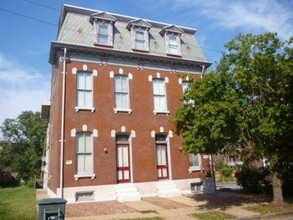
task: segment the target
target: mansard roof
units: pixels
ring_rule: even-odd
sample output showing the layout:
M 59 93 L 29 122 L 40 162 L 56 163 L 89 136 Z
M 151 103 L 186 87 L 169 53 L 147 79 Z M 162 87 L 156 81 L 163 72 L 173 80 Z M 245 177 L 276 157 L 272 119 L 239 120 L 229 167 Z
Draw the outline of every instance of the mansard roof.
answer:
M 118 54 L 133 54 L 138 57 L 159 57 L 168 60 L 173 59 L 189 62 L 202 63 L 206 63 L 206 66 L 210 66 L 210 64 L 205 57 L 195 37 L 196 29 L 144 19 L 106 12 L 74 6 L 64 5 L 60 17 L 57 39 L 54 43 L 54 50 L 56 49 L 56 45 L 70 45 L 75 48 L 79 47 L 91 51 L 102 51 L 102 48 L 94 44 L 95 28 L 93 21 L 95 19 L 99 19 L 113 21 L 113 45 L 105 51 Z M 134 51 L 131 44 L 132 41 L 129 29 L 132 25 L 142 26 L 148 28 L 149 40 L 149 50 L 145 53 Z M 169 56 L 166 52 L 166 43 L 163 34 L 167 31 L 174 32 L 180 34 L 181 46 L 181 56 L 179 57 Z M 51 50 L 51 56 L 55 53 Z M 51 61 L 53 57 L 50 58 Z

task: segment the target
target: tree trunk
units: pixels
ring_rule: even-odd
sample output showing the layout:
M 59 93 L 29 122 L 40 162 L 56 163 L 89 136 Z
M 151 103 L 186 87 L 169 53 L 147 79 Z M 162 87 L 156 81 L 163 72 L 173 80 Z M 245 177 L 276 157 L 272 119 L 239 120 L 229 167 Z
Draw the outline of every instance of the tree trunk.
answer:
M 273 195 L 273 203 L 276 204 L 280 204 L 284 202 L 283 194 L 282 192 L 282 188 L 281 175 L 278 169 L 274 169 L 272 175 L 272 179 Z

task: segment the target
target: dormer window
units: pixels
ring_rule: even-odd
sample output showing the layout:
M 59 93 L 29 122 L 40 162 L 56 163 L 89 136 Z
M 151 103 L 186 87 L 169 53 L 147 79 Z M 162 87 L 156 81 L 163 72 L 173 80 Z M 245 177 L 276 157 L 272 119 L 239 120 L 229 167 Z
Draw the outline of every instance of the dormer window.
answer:
M 151 27 L 151 25 L 145 21 L 141 19 L 133 21 L 132 21 L 128 23 L 127 28 L 131 31 L 132 47 L 133 50 L 144 51 L 149 51 L 149 32 L 148 32 Z
M 91 14 L 90 23 L 91 21 L 94 25 L 95 35 L 94 39 L 94 43 L 95 45 L 108 46 L 113 46 L 113 30 L 114 24 L 117 19 L 111 15 L 108 14 L 104 12 L 100 13 L 96 13 L 92 15 Z
M 183 32 L 182 30 L 173 25 L 174 26 L 170 26 L 163 28 L 160 32 L 160 34 L 164 36 L 165 40 L 166 50 L 166 54 L 169 55 L 174 55 L 181 56 L 181 35 Z
M 98 44 L 111 45 L 112 40 L 110 38 L 111 28 L 109 26 L 111 25 L 108 23 L 102 22 L 98 22 L 96 26 L 97 29 L 96 34 L 97 32 L 96 37 L 97 37 L 96 42 Z

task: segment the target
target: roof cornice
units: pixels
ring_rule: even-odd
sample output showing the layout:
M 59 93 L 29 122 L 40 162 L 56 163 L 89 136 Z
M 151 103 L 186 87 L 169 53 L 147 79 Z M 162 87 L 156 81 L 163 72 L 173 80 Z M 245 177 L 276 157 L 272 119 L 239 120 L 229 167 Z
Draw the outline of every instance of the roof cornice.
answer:
M 200 67 L 205 66 L 206 68 L 211 67 L 212 63 L 205 61 L 200 61 L 185 59 L 180 58 L 182 57 L 171 57 L 155 55 L 148 54 L 136 52 L 136 53 L 132 52 L 115 50 L 111 48 L 101 47 L 97 48 L 81 45 L 71 44 L 53 41 L 51 44 L 49 62 L 52 65 L 56 63 L 56 54 L 58 51 L 62 51 L 65 47 L 70 54 L 70 51 L 72 51 L 84 53 L 99 54 L 103 55 L 107 54 L 111 56 L 117 57 L 117 56 L 133 58 L 134 59 L 141 59 L 153 61 L 158 62 L 158 61 L 165 62 L 172 64 L 178 64 L 194 66 Z

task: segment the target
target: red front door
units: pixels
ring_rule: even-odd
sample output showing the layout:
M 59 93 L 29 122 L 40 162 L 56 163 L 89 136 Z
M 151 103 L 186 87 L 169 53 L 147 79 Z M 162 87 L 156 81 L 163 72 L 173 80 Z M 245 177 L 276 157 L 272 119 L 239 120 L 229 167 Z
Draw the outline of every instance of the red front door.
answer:
M 166 144 L 158 144 L 156 145 L 157 151 L 157 171 L 158 179 L 167 179 L 169 178 L 168 171 L 167 146 Z
M 118 183 L 121 183 L 130 182 L 130 173 L 129 154 L 129 145 L 127 144 L 117 144 L 117 179 Z

